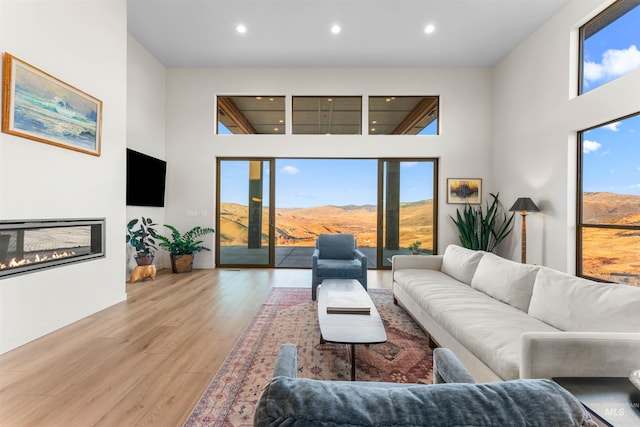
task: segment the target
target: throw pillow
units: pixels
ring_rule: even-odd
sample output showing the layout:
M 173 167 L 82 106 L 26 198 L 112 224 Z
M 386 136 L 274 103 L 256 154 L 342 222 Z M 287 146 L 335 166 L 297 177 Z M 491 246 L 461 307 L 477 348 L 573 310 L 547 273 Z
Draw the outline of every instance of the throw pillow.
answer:
M 446 249 L 443 257 L 441 269 L 442 272 L 466 284 L 470 284 L 478 264 L 484 253 L 485 252 L 471 250 L 455 245 L 449 245 Z
M 550 268 L 541 267 L 536 277 L 528 313 L 532 316 L 564 331 L 585 332 L 640 332 L 640 288 L 621 284 L 601 283 L 581 278 L 557 271 Z
M 485 253 L 479 263 L 471 282 L 471 286 L 476 289 L 516 308 L 522 311 L 527 312 L 529 305 L 537 272 L 538 272 L 539 266 L 524 264 L 505 259 L 490 253 Z

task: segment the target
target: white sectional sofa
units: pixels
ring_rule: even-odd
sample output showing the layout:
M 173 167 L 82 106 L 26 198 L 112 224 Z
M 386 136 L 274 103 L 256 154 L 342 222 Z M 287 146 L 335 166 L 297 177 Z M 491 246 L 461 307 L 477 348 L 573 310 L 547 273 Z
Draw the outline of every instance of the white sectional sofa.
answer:
M 640 367 L 640 288 L 624 285 L 601 283 L 579 278 L 545 267 L 517 263 L 486 252 L 472 251 L 452 244 L 440 255 L 421 256 L 401 255 L 393 256 L 392 269 L 394 302 L 400 304 L 428 333 L 431 344 L 449 348 L 456 354 L 475 379 L 482 382 L 523 378 L 545 378 L 578 376 L 623 377 Z

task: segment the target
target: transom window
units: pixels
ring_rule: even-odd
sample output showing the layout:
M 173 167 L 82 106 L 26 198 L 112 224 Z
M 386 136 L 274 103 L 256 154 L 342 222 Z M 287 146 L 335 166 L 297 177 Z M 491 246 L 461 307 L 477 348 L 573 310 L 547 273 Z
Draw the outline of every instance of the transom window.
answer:
M 217 121 L 216 134 L 221 135 L 227 134 L 258 135 L 271 134 L 320 135 L 439 135 L 439 95 L 367 96 L 291 96 L 291 104 L 289 108 L 285 96 L 236 96 L 218 95 L 217 100 Z M 368 116 L 363 111 L 363 105 L 368 105 Z M 287 129 L 287 120 L 291 120 L 291 128 Z
M 293 134 L 322 134 L 357 135 L 362 133 L 362 97 L 358 96 L 292 96 L 292 118 Z
M 585 93 L 630 72 L 640 68 L 640 0 L 618 0 L 606 9 L 580 28 L 580 63 L 579 94 Z
M 439 100 L 438 96 L 370 96 L 369 101 L 369 135 L 438 135 Z
M 581 276 L 607 281 L 625 283 L 640 286 L 640 139 L 640 112 L 638 114 L 579 132 L 578 181 L 577 273 Z
M 218 119 L 217 134 L 285 134 L 285 96 L 218 96 L 217 100 L 218 112 Z

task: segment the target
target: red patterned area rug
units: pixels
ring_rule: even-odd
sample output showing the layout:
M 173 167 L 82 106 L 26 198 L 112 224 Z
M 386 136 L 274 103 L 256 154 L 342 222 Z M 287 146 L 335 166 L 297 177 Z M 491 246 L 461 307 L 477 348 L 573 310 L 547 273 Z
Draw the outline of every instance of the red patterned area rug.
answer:
M 310 300 L 310 289 L 290 288 L 274 288 L 271 294 L 223 364 L 184 425 L 189 427 L 198 426 L 252 426 L 254 408 L 264 386 L 272 376 L 276 356 L 282 343 L 295 343 L 298 347 L 298 377 L 328 380 L 349 380 L 350 372 L 346 345 L 332 344 L 320 344 L 320 332 L 317 319 L 317 303 Z M 363 381 L 383 381 L 409 383 L 432 383 L 432 355 L 424 333 L 402 308 L 393 304 L 391 290 L 368 290 L 384 322 L 388 340 L 385 344 L 356 347 L 357 379 Z

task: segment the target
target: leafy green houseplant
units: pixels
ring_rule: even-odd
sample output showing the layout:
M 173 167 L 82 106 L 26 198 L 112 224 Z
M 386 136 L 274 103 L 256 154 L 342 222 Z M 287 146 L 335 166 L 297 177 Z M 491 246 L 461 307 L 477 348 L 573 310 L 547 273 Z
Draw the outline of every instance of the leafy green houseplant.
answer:
M 149 265 L 153 263 L 154 255 L 154 251 L 157 250 L 154 238 L 158 238 L 157 232 L 153 227 L 157 225 L 149 218 L 141 217 L 141 219 L 132 219 L 127 225 L 126 243 L 130 244 L 135 249 L 136 253 L 134 257 L 138 265 Z
M 416 255 L 421 253 L 422 251 L 421 246 L 422 242 L 420 241 L 413 241 L 408 247 L 408 248 L 412 254 Z
M 462 214 L 458 208 L 455 218 L 450 216 L 457 227 L 459 232 L 460 243 L 464 247 L 470 249 L 491 252 L 509 235 L 513 228 L 513 223 L 514 213 L 508 215 L 503 211 L 499 202 L 499 193 L 495 194 L 490 194 L 493 198 L 492 204 L 487 201 L 485 214 L 481 205 L 475 208 L 467 203 L 464 208 Z
M 180 232 L 173 225 L 163 225 L 171 231 L 171 235 L 168 237 L 161 235 L 155 237 L 160 241 L 159 246 L 165 248 L 170 254 L 173 273 L 180 273 L 192 271 L 193 260 L 194 254 L 203 250 L 211 251 L 203 245 L 203 240 L 198 238 L 215 231 L 213 228 L 196 226 L 184 234 Z

